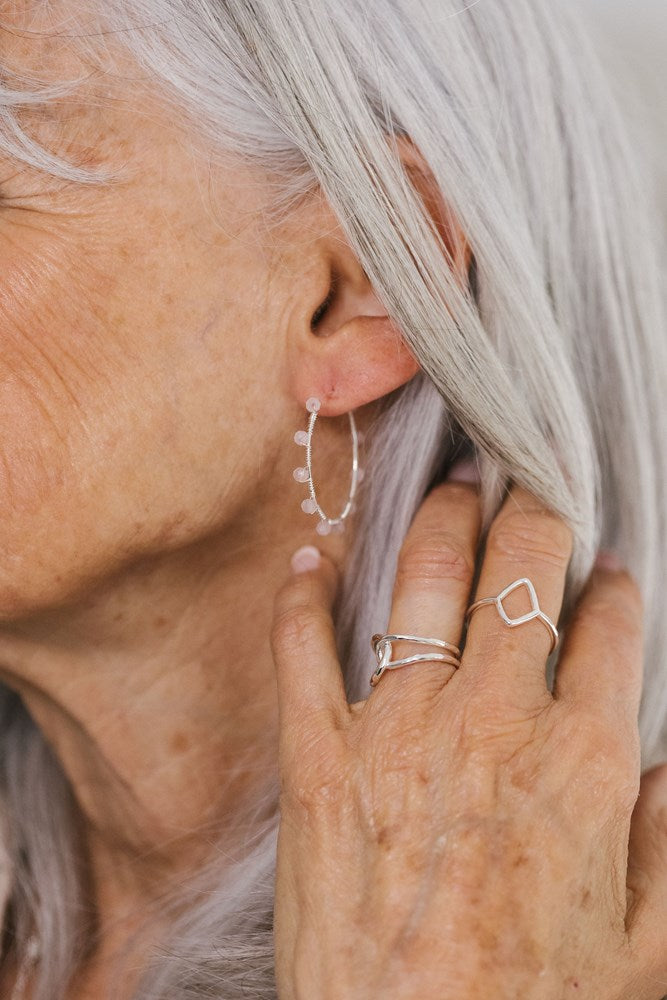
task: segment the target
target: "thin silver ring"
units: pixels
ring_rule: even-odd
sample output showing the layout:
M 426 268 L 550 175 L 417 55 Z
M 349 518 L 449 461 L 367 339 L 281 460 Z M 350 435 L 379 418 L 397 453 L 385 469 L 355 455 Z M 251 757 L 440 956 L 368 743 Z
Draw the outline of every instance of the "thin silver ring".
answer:
M 371 676 L 370 681 L 371 688 L 377 685 L 385 670 L 416 662 L 441 662 L 450 664 L 458 668 L 460 664 L 460 650 L 458 646 L 440 639 L 403 634 L 374 634 L 371 639 L 371 645 L 378 661 L 378 667 Z M 448 653 L 439 653 L 417 654 L 391 661 L 392 641 L 407 640 L 423 644 L 432 645 L 445 649 Z
M 515 627 L 535 619 L 540 620 L 549 631 L 551 638 L 550 654 L 555 649 L 559 639 L 559 634 L 557 628 L 551 620 L 540 608 L 535 589 L 529 578 L 520 578 L 507 586 L 498 596 L 485 598 L 475 601 L 468 609 L 465 617 L 467 622 L 475 610 L 484 605 L 491 604 L 495 605 L 501 618 L 508 627 Z M 531 603 L 531 611 L 524 615 L 514 618 L 507 615 L 503 605 L 503 599 L 521 586 L 525 586 L 528 591 Z

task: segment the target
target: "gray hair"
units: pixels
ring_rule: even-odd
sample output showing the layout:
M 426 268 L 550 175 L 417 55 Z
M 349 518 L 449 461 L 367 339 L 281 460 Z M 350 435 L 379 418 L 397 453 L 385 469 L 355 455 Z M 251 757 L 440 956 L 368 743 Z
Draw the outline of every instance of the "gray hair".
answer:
M 667 364 L 659 267 L 663 249 L 655 227 L 650 184 L 636 164 L 590 47 L 564 8 L 547 0 L 410 0 L 301 0 L 106 0 L 94 14 L 100 31 L 112 31 L 180 114 L 188 114 L 213 156 L 240 155 L 276 177 L 272 215 L 278 221 L 318 186 L 327 198 L 362 266 L 422 368 L 413 380 L 384 398 L 367 443 L 367 475 L 357 516 L 358 539 L 345 571 L 335 620 L 349 699 L 368 695 L 369 636 L 386 625 L 398 550 L 421 498 L 460 449 L 475 449 L 481 469 L 485 526 L 489 524 L 510 479 L 525 486 L 570 522 L 576 540 L 566 588 L 565 615 L 575 604 L 599 546 L 615 548 L 640 583 L 646 603 L 645 681 L 639 722 L 644 768 L 665 754 L 667 699 L 663 568 L 667 563 L 664 487 L 667 458 Z M 235 819 L 244 847 L 232 853 L 227 830 L 210 862 L 160 904 L 173 911 L 173 932 L 159 944 L 134 994 L 135 1000 L 274 997 L 272 927 L 278 783 L 268 774 L 253 814 Z M 8 911 L 17 955 L 23 955 L 30 930 L 35 925 L 44 947 L 35 1000 L 59 1000 L 92 932 L 77 811 L 68 783 L 15 693 L 1 695 L 0 764 L 11 864 Z M 474 254 L 470 288 L 460 288 L 449 266 L 448 253 L 399 159 L 392 138 L 406 134 L 418 146 Z M 67 93 L 77 80 L 35 91 L 1 72 L 0 147 L 36 167 L 81 183 L 114 182 L 58 159 L 36 145 L 19 125 L 17 110 Z M 102 39 L 72 4 L 71 33 L 93 59 Z

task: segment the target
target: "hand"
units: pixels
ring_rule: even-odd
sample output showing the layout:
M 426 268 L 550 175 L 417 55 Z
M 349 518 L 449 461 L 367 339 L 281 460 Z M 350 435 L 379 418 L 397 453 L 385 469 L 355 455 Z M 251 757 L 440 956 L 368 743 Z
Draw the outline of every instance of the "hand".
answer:
M 642 609 L 638 587 L 627 572 L 595 569 L 565 635 L 553 695 L 544 680 L 551 635 L 539 620 L 509 629 L 491 604 L 473 613 L 459 670 L 441 663 L 418 663 L 386 671 L 366 700 L 348 705 L 330 617 L 338 581 L 335 566 L 324 556 L 320 568 L 293 576 L 277 594 L 272 642 L 278 680 L 281 790 L 274 926 L 278 994 L 283 1000 L 473 1000 L 489 997 L 528 1000 L 660 1000 L 667 991 L 667 767 L 645 775 L 640 799 L 640 752 L 637 720 L 642 674 Z M 475 486 L 451 482 L 436 486 L 419 510 L 401 552 L 388 631 L 443 638 L 459 646 L 480 530 L 480 504 Z M 572 544 L 570 529 L 526 491 L 514 487 L 490 528 L 477 596 L 494 596 L 519 576 L 532 579 L 543 611 L 557 623 Z M 518 616 L 525 607 L 519 595 L 510 595 L 507 612 Z M 424 649 L 395 643 L 393 658 Z

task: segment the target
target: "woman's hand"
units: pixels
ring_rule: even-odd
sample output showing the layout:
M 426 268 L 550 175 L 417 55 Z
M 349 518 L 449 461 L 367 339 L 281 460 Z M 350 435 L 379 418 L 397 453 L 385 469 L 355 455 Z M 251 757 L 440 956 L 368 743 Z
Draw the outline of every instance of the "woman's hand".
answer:
M 596 568 L 565 636 L 553 695 L 544 681 L 550 635 L 539 620 L 509 629 L 491 604 L 473 613 L 460 667 L 422 662 L 387 671 L 365 701 L 347 705 L 330 615 L 337 584 L 336 568 L 324 557 L 319 568 L 293 576 L 277 595 L 272 639 L 279 693 L 281 798 L 275 913 L 276 975 L 280 1000 L 515 1000 L 660 1000 L 667 992 L 667 768 L 656 769 L 641 780 L 637 718 L 642 676 L 641 598 L 627 572 Z M 402 549 L 387 630 L 443 638 L 459 646 L 481 523 L 476 487 L 451 482 L 436 486 L 420 508 Z M 490 529 L 477 597 L 494 596 L 519 576 L 532 579 L 543 611 L 557 622 L 572 545 L 569 528 L 528 493 L 514 487 Z M 517 594 L 508 597 L 508 614 L 519 615 L 525 607 Z M 424 649 L 396 643 L 394 658 Z

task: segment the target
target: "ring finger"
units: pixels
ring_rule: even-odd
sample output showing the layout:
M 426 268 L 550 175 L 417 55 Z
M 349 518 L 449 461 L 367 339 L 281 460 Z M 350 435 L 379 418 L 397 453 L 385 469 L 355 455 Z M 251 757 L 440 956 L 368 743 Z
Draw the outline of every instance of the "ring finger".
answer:
M 518 586 L 501 601 L 509 619 L 516 619 L 536 610 L 528 586 L 517 581 L 526 578 L 533 584 L 539 608 L 556 626 L 561 609 L 567 570 L 572 550 L 572 532 L 564 520 L 544 506 L 535 496 L 519 486 L 513 486 L 489 530 L 475 600 L 499 595 L 515 581 Z M 544 621 L 537 617 L 511 627 L 504 621 L 496 605 L 491 603 L 477 608 L 470 616 L 461 670 L 462 677 L 470 672 L 485 687 L 492 686 L 495 693 L 499 685 L 515 699 L 520 691 L 528 696 L 549 694 L 546 682 L 545 664 L 552 645 L 552 634 Z

